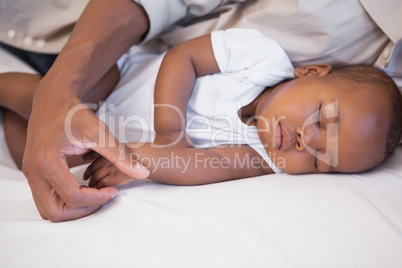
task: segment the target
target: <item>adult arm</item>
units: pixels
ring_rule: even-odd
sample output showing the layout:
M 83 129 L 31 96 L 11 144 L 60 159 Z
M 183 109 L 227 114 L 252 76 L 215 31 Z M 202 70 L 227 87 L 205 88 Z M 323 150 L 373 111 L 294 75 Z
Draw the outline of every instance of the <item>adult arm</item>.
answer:
M 35 203 L 41 216 L 52 221 L 59 221 L 73 219 L 89 215 L 117 194 L 117 189 L 109 187 L 100 190 L 81 187 L 69 171 L 66 161 L 67 156 L 80 154 L 90 149 L 96 151 L 115 164 L 117 168 L 133 177 L 146 177 L 149 172 L 143 169 L 130 169 L 127 159 L 123 162 L 124 150 L 121 146 L 111 146 L 107 143 L 103 144 L 101 137 L 105 141 L 113 141 L 118 144 L 105 125 L 96 118 L 93 112 L 88 109 L 77 109 L 76 113 L 72 114 L 73 109 L 81 107 L 81 99 L 100 79 L 130 46 L 140 41 L 149 28 L 147 16 L 141 6 L 129 0 L 91 0 L 81 16 L 70 38 L 47 75 L 43 78 L 38 87 L 34 98 L 32 112 L 29 122 L 27 142 L 23 163 L 23 171 L 29 182 Z

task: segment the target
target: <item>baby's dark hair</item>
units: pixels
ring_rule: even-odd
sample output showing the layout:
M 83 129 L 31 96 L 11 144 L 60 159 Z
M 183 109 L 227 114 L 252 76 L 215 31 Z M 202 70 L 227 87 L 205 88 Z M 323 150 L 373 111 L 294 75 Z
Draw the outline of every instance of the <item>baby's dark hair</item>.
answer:
M 394 150 L 400 141 L 402 133 L 402 96 L 397 85 L 395 84 L 394 80 L 381 70 L 372 66 L 358 65 L 352 65 L 348 66 L 333 67 L 332 73 L 340 77 L 359 84 L 366 84 L 386 95 L 391 105 L 391 114 L 389 120 L 385 148 L 385 155 L 384 159 L 388 158 L 389 156 Z

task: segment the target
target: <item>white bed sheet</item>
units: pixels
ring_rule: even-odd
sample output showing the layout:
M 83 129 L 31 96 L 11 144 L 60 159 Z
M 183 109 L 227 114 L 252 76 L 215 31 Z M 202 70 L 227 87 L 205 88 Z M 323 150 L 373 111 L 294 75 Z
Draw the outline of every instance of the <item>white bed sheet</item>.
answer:
M 28 184 L 20 171 L 0 165 L 0 267 L 206 267 L 402 267 L 402 146 L 400 145 L 393 156 L 377 169 L 362 174 L 346 175 L 307 175 L 293 176 L 285 174 L 277 174 L 203 186 L 183 187 L 163 185 L 147 180 L 138 180 L 121 188 L 118 196 L 91 216 L 73 221 L 54 224 L 41 219 L 35 207 Z M 26 67 L 0 50 L 0 72 L 12 69 L 27 71 Z M 79 180 L 85 167 L 78 167 L 71 170 Z

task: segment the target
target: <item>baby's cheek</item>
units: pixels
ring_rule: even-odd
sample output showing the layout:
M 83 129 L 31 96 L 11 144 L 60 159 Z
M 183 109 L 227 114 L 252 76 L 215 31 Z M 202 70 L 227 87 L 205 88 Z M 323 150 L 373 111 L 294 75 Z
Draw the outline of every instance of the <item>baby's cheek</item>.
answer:
M 276 166 L 284 172 L 290 174 L 297 174 L 314 173 L 316 172 L 314 164 L 314 157 L 305 152 L 294 152 L 290 153 L 275 153 L 271 159 Z

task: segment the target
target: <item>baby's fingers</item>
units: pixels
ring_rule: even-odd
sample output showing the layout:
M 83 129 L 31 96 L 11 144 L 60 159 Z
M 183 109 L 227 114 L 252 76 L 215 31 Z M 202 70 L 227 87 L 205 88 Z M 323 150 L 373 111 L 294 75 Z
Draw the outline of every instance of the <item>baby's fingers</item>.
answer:
M 109 167 L 112 165 L 109 161 L 102 157 L 97 159 L 88 166 L 85 171 L 83 175 L 83 180 L 87 180 L 92 177 L 94 173 L 98 170 L 102 168 Z
M 103 156 L 100 155 L 100 154 L 95 151 L 92 150 L 86 153 L 82 156 L 82 159 L 84 162 L 89 161 L 95 160 Z
M 105 179 L 107 179 L 109 177 L 110 173 L 110 169 L 106 168 L 101 168 L 91 174 L 91 176 L 89 180 L 88 186 L 92 188 L 98 188 L 98 189 L 102 188 L 99 184 L 102 180 L 105 180 L 103 184 L 103 187 L 107 186 L 105 185 L 107 184 L 109 186 L 113 186 L 113 184 L 107 183 L 107 181 Z

